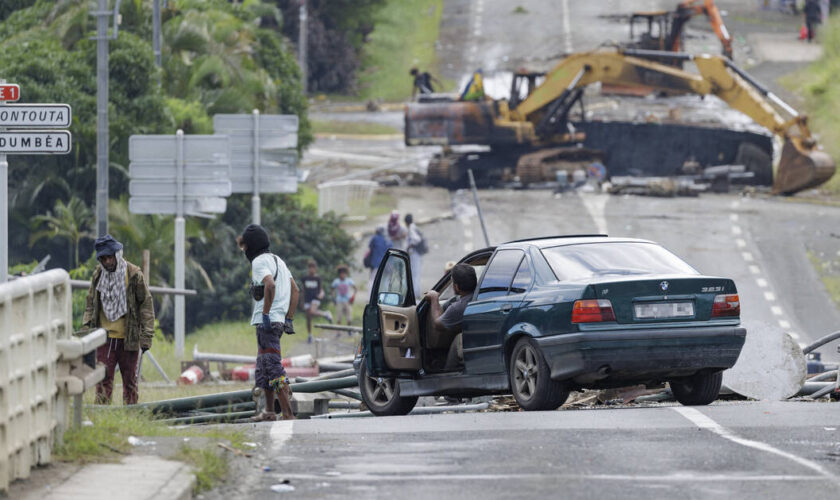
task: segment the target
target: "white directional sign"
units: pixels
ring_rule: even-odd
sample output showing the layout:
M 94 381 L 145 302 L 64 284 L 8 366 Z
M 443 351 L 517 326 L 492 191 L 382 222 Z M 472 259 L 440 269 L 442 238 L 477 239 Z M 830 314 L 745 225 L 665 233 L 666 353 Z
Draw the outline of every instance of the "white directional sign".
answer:
M 4 127 L 9 128 L 65 128 L 70 126 L 72 119 L 70 106 L 66 104 L 7 104 L 0 107 L 0 128 Z
M 171 197 L 131 197 L 129 201 L 129 208 L 131 213 L 138 214 L 154 214 L 175 215 L 177 211 L 177 203 L 175 199 Z M 207 214 L 213 214 L 224 213 L 226 209 L 226 199 L 217 197 L 208 197 L 194 198 L 185 196 L 184 201 L 184 211 L 185 215 L 198 216 L 207 216 Z
M 129 177 L 133 180 L 167 180 L 173 182 L 176 180 L 176 162 L 172 161 L 168 162 L 164 161 L 143 161 L 139 162 L 132 162 L 129 166 Z M 193 180 L 229 179 L 230 175 L 230 165 L 226 163 L 211 162 L 185 163 L 183 173 L 185 181 L 189 183 Z
M 69 131 L 8 131 L 0 132 L 0 154 L 65 154 L 70 152 L 72 147 L 71 135 Z
M 230 145 L 228 137 L 224 135 L 183 135 L 183 159 L 185 164 L 198 163 L 212 161 L 218 163 L 226 163 L 230 154 Z M 135 135 L 130 137 L 129 144 L 129 158 L 130 162 L 160 161 L 175 162 L 177 153 L 176 136 L 172 135 Z
M 129 194 L 133 197 L 162 197 L 169 196 L 174 198 L 177 194 L 177 188 L 176 184 L 170 180 L 131 180 L 129 187 Z M 209 180 L 185 182 L 183 188 L 183 194 L 185 197 L 196 196 L 218 196 L 225 197 L 231 195 L 231 182 L 227 179 L 221 180 Z

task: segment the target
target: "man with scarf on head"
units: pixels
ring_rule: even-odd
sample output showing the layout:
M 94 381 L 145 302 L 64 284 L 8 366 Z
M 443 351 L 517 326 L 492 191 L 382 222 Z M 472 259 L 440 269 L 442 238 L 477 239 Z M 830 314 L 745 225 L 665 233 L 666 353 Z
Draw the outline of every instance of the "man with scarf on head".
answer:
M 107 331 L 108 341 L 97 349 L 96 356 L 98 361 L 106 365 L 105 379 L 96 386 L 96 404 L 110 404 L 116 366 L 119 365 L 123 383 L 123 400 L 126 405 L 136 404 L 138 399 L 137 368 L 140 355 L 151 347 L 154 331 L 154 308 L 151 294 L 139 267 L 126 261 L 122 255 L 123 245 L 108 234 L 96 240 L 94 246 L 99 264 L 94 272 L 87 295 L 83 324 L 84 328 L 102 328 Z
M 286 265 L 280 258 L 269 251 L 270 240 L 267 233 L 260 225 L 250 224 L 237 239 L 238 244 L 251 264 L 251 290 L 254 307 L 251 324 L 255 326 L 258 348 L 255 376 L 255 385 L 263 390 L 265 397 L 265 411 L 253 417 L 253 421 L 273 421 L 277 418 L 274 408 L 274 397 L 279 400 L 284 419 L 294 419 L 290 402 L 291 390 L 282 361 L 280 346 L 280 338 L 283 333 L 294 334 L 293 317 L 296 310 L 299 296 L 299 290 Z

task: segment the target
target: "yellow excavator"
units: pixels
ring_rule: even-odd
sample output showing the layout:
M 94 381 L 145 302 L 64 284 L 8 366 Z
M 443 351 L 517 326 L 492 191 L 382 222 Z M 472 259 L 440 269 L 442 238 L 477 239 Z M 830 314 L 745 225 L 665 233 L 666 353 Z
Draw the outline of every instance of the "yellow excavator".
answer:
M 777 171 L 773 176 L 769 160 L 773 149 L 768 138 L 764 153 L 767 184 L 772 179 L 773 193 L 788 195 L 821 185 L 835 173 L 834 160 L 819 148 L 807 125 L 807 119 L 726 58 L 718 56 L 616 48 L 602 48 L 595 51 L 575 54 L 567 57 L 548 73 L 515 73 L 510 99 L 494 100 L 413 102 L 407 105 L 405 113 L 405 141 L 407 145 L 444 145 L 444 153 L 430 163 L 428 181 L 433 184 L 454 185 L 463 179 L 467 168 L 501 171 L 515 166 L 517 176 L 528 176 L 553 164 L 579 160 L 589 152 L 593 160 L 603 153 L 601 145 L 586 140 L 584 128 L 569 119 L 573 107 L 577 102 L 583 107 L 583 88 L 594 83 L 647 86 L 662 94 L 716 96 L 781 139 L 783 146 Z M 449 147 L 456 145 L 490 146 L 473 168 L 467 160 L 479 156 L 466 153 L 453 153 Z M 693 63 L 698 72 L 689 72 L 676 66 L 659 62 L 663 57 Z M 719 164 L 736 163 L 721 153 L 714 160 Z M 664 147 L 653 138 L 653 143 L 644 145 L 648 148 Z M 614 157 L 622 156 L 622 151 L 613 149 L 610 154 Z M 625 123 L 625 128 L 637 125 Z M 579 148 L 583 142 L 588 149 Z M 704 144 L 698 150 L 708 149 Z
M 677 52 L 683 52 L 683 30 L 694 15 L 705 15 L 712 29 L 720 41 L 723 55 L 729 59 L 733 59 L 732 38 L 725 25 L 720 12 L 713 0 L 684 0 L 678 4 L 674 11 L 634 12 L 630 19 L 630 36 L 632 41 L 628 48 Z M 636 36 L 636 23 L 641 20 L 647 27 L 646 31 Z

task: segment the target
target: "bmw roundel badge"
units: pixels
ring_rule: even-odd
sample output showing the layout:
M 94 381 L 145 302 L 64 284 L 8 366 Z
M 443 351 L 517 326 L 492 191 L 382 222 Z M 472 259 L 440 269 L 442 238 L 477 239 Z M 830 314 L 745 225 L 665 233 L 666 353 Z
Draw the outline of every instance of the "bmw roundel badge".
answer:
M 669 282 L 667 281 L 662 281 L 660 284 L 660 289 L 661 287 L 662 291 L 667 291 L 669 287 Z

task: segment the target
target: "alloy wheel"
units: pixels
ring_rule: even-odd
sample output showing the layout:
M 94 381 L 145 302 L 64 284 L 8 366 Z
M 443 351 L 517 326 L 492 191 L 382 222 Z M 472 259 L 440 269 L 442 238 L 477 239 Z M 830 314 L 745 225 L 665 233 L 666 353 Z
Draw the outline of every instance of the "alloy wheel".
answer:
M 536 353 L 529 344 L 519 351 L 515 360 L 515 366 L 514 381 L 516 385 L 516 390 L 523 399 L 531 399 L 536 393 L 538 373 L 539 368 Z
M 395 380 L 391 378 L 375 377 L 369 377 L 366 378 L 367 391 L 371 396 L 376 404 L 386 405 L 394 396 L 394 384 Z

